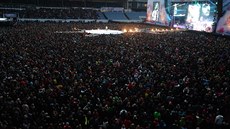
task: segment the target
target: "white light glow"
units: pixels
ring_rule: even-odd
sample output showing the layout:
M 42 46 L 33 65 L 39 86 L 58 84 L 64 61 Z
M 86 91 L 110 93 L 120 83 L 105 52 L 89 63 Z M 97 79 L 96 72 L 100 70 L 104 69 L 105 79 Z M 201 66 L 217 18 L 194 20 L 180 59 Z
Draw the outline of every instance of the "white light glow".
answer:
M 96 29 L 98 30 L 85 30 L 86 33 L 95 34 L 99 34 L 97 35 L 104 34 L 120 34 L 124 33 L 124 32 L 117 30 L 109 30 L 111 29 L 106 30 L 100 29 Z
M 0 18 L 0 21 L 6 21 L 8 19 L 6 18 Z

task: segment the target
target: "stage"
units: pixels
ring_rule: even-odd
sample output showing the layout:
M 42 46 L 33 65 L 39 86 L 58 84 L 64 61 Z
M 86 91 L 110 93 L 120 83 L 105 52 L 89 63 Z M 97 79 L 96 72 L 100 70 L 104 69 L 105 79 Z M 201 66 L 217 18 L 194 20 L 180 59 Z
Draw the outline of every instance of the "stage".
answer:
M 119 30 L 105 29 L 93 29 L 89 30 L 83 29 L 73 29 L 73 31 L 57 31 L 54 33 L 78 33 L 83 34 L 87 37 L 89 37 L 101 35 L 117 35 L 129 33 L 145 33 L 160 34 L 172 32 L 179 31 L 183 31 L 180 29 L 181 30 L 177 29 L 160 29 L 152 28 L 154 29 L 144 28 L 124 28 L 123 30 Z

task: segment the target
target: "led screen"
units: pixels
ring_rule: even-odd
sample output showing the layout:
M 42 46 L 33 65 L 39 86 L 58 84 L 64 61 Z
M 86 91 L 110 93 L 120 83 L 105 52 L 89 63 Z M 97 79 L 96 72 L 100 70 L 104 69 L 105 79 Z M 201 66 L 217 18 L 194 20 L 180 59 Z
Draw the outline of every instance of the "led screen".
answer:
M 156 2 L 154 3 L 153 4 L 153 8 L 151 16 L 152 14 L 152 20 L 155 21 L 159 21 L 159 4 L 160 3 Z
M 185 28 L 192 30 L 211 32 L 212 32 L 212 27 L 214 20 L 216 5 L 209 3 L 205 2 L 201 3 L 184 3 L 182 4 L 178 3 L 174 3 L 174 8 L 173 12 L 174 20 L 174 27 Z
M 196 5 L 189 5 L 188 8 L 187 20 L 185 21 L 188 23 L 197 23 L 199 21 L 200 11 L 201 6 L 198 4 L 194 4 Z
M 167 0 L 148 0 L 147 6 L 147 10 L 146 21 L 150 23 L 161 25 L 165 25 L 168 26 L 170 22 L 171 18 L 170 20 L 169 12 L 166 11 L 170 10 L 170 6 L 169 8 L 168 5 L 171 4 L 170 0 L 166 1 Z

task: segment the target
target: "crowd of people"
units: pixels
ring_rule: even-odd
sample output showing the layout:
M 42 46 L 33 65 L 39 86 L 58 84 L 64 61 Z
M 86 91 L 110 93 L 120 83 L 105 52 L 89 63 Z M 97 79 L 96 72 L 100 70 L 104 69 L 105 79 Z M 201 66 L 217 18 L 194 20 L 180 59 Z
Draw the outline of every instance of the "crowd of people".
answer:
M 122 29 L 126 27 L 135 27 L 150 28 L 150 25 L 124 24 L 104 24 L 94 23 L 90 24 L 58 23 L 24 23 L 14 27 L 0 28 L 0 65 L 0 129 L 7 129 L 12 128 L 31 129 L 149 129 L 202 129 L 229 128 L 230 112 L 230 91 L 229 87 L 230 71 L 230 46 L 228 38 L 192 32 L 179 32 L 181 31 L 158 33 L 127 33 L 119 35 L 101 35 L 93 37 L 85 37 L 80 34 L 74 33 L 55 33 L 55 31 L 64 31 L 75 30 L 72 28 L 84 29 L 105 28 Z
M 46 19 L 98 19 L 98 15 L 96 10 L 91 9 L 73 8 L 38 8 L 33 7 L 29 8 L 24 8 L 19 10 L 13 9 L 0 9 L 0 10 L 3 14 L 8 13 L 16 13 L 21 18 L 29 18 Z

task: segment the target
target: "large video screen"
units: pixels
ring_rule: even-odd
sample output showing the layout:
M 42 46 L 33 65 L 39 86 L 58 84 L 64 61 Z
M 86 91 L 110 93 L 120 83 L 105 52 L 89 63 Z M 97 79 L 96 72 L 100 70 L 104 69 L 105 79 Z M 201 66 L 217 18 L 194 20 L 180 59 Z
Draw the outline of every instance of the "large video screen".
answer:
M 216 6 L 214 4 L 213 6 L 209 3 L 200 3 L 202 4 L 189 5 L 188 12 L 187 20 L 188 26 L 189 29 L 201 31 L 211 32 L 213 31 L 212 28 L 214 21 L 214 11 L 216 10 Z
M 151 14 L 152 16 L 152 20 L 155 21 L 159 21 L 159 10 L 160 6 L 158 2 L 154 2 L 153 5 L 153 9 Z
M 211 32 L 213 31 L 212 24 L 213 26 L 214 21 L 216 6 L 215 4 L 206 2 L 202 2 L 198 3 L 184 3 L 182 4 L 178 3 L 174 3 L 174 9 L 173 13 L 174 19 L 174 27 L 185 28 L 192 30 L 202 31 Z
M 147 10 L 146 21 L 153 24 L 163 25 L 168 26 L 170 22 L 171 18 L 170 20 L 171 17 L 169 16 L 169 12 L 166 11 L 169 10 L 168 4 L 172 4 L 168 1 L 164 0 L 148 0 L 147 6 Z

